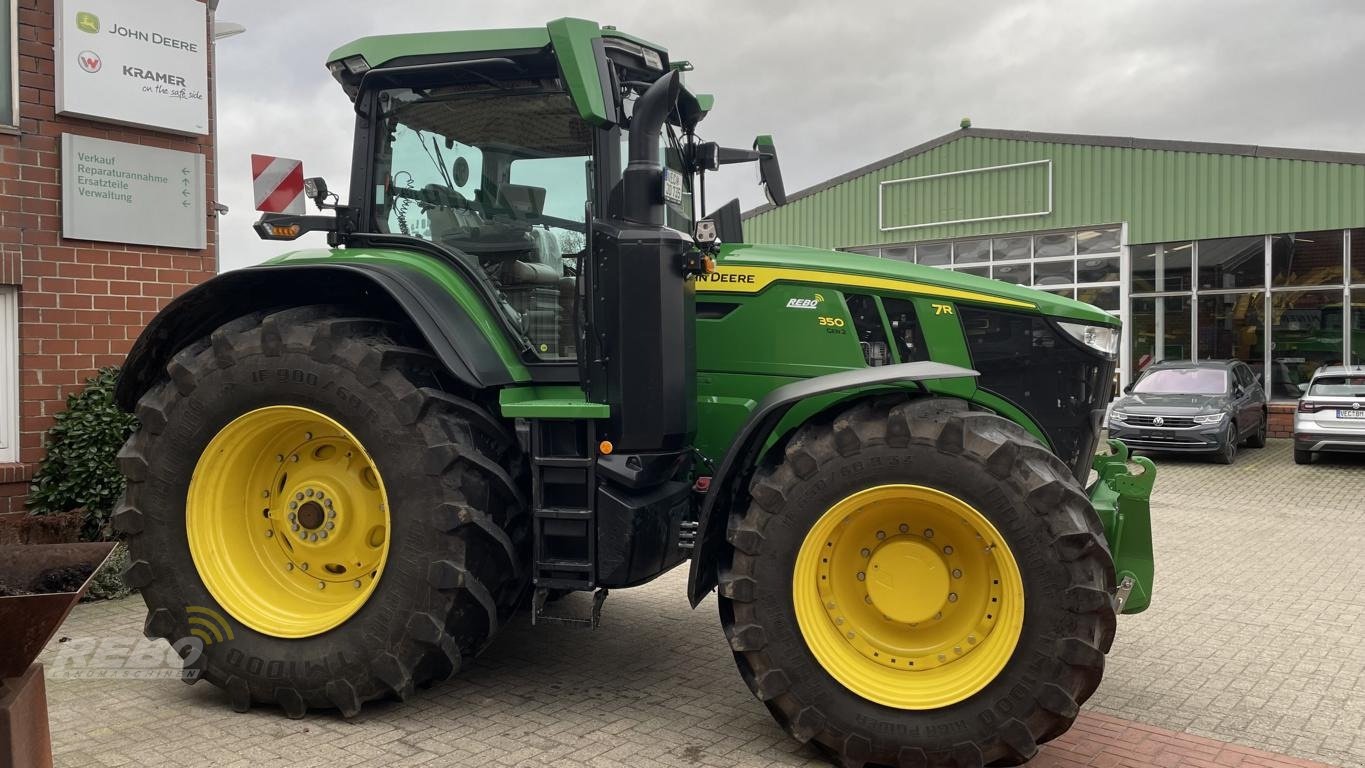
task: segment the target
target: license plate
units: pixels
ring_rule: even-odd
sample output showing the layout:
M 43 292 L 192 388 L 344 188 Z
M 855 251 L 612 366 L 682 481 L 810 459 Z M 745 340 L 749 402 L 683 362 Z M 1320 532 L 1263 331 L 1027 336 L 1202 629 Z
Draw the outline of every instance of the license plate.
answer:
M 1336 413 L 1338 419 L 1365 420 L 1365 409 L 1354 409 L 1350 410 L 1338 409 Z

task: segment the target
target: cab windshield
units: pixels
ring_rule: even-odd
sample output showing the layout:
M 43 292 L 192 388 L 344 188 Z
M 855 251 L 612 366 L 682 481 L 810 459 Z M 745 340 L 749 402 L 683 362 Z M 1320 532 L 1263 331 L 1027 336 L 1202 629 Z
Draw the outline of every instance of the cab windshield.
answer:
M 542 359 L 573 359 L 576 336 L 573 319 L 577 259 L 585 249 L 585 207 L 591 191 L 592 129 L 579 116 L 568 95 L 549 83 L 523 82 L 424 88 L 391 88 L 379 93 L 380 121 L 375 163 L 374 225 L 379 232 L 412 236 L 441 244 L 477 265 L 506 299 L 506 310 Z

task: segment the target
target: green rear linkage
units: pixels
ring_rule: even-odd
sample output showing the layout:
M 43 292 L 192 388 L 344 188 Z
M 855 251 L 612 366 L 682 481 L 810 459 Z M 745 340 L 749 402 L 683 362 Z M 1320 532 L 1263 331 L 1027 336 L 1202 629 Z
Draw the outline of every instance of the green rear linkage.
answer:
M 1096 456 L 1092 465 L 1099 477 L 1088 490 L 1092 504 L 1103 524 L 1107 540 L 1114 560 L 1118 587 L 1117 607 L 1121 613 L 1129 614 L 1143 612 L 1150 605 L 1154 572 L 1153 546 L 1151 528 L 1150 498 L 1156 475 L 1156 466 L 1149 458 L 1138 456 L 1130 457 L 1128 447 L 1119 440 L 1109 439 L 1110 453 Z M 1129 471 L 1129 461 L 1142 469 L 1136 473 Z

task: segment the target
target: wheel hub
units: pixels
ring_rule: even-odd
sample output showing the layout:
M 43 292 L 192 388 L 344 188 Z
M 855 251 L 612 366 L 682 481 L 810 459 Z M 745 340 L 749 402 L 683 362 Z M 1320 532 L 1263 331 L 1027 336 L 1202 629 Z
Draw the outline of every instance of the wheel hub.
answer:
M 939 552 L 924 542 L 906 537 L 898 537 L 886 542 L 877 548 L 870 559 L 866 573 L 867 592 L 874 606 L 889 619 L 906 624 L 922 622 L 928 620 L 941 611 L 948 599 L 950 583 L 949 569 Z
M 355 437 L 337 422 L 317 412 L 292 406 L 271 406 L 246 413 L 225 426 L 209 444 L 196 467 L 185 509 L 191 553 L 204 584 L 228 613 L 255 630 L 278 637 L 307 637 L 333 628 L 361 608 L 376 585 L 387 554 L 389 520 L 385 493 L 374 465 Z
M 793 601 L 802 634 L 824 669 L 851 690 L 879 703 L 906 709 L 927 709 L 954 703 L 985 686 L 1005 666 L 1021 631 L 1023 612 L 1022 580 L 1015 560 L 996 529 L 983 515 L 959 499 L 927 487 L 887 484 L 856 493 L 832 506 L 811 528 L 798 554 L 793 576 Z

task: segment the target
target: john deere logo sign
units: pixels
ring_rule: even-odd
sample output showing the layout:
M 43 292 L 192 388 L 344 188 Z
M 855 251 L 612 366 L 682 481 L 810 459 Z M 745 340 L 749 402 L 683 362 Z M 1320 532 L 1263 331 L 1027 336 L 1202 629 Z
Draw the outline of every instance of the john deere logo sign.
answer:
M 76 24 L 78 29 L 84 32 L 94 34 L 100 32 L 100 22 L 98 16 L 89 12 L 81 11 L 76 13 Z

